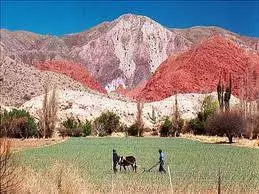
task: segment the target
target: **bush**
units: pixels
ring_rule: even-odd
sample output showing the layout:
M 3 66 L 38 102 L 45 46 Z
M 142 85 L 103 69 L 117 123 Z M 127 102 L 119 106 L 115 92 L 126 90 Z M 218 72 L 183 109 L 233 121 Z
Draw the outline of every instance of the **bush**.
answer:
M 92 126 L 91 121 L 86 120 L 82 125 L 81 127 L 82 127 L 83 132 L 83 136 L 89 136 L 91 134 L 91 130 Z
M 94 127 L 98 135 L 101 136 L 111 135 L 112 132 L 117 132 L 120 127 L 120 117 L 114 113 L 109 111 L 107 111 L 103 113 L 102 112 L 101 116 L 97 117 L 94 121 Z
M 218 103 L 216 100 L 215 101 L 211 95 L 205 97 L 202 103 L 202 109 L 201 111 L 197 113 L 197 117 L 193 119 L 190 120 L 187 124 L 184 130 L 184 132 L 191 132 L 195 135 L 202 135 L 206 133 L 205 126 L 206 121 L 209 117 L 209 116 L 214 114 L 217 110 L 219 107 Z
M 68 132 L 67 128 L 63 127 L 59 127 L 61 128 L 58 128 L 59 135 L 62 137 L 70 136 L 68 134 Z
M 63 121 L 62 124 L 65 128 L 70 129 L 76 128 L 79 127 L 80 123 L 80 121 L 78 118 L 77 120 L 73 117 L 69 117 L 71 118 L 67 118 L 67 120 Z
M 191 132 L 195 135 L 198 135 L 205 134 L 205 121 L 203 113 L 199 112 L 196 118 L 190 120 L 188 123 L 186 127 L 186 132 Z
M 182 132 L 184 125 L 184 119 L 180 118 L 177 118 L 179 119 L 173 121 L 172 123 L 172 127 L 170 131 L 170 134 L 175 137 L 179 137 L 180 136 L 180 132 Z
M 160 128 L 160 135 L 161 137 L 165 137 L 169 136 L 171 128 L 172 128 L 172 123 L 168 116 L 167 116 L 164 121 Z
M 74 137 L 78 137 L 83 136 L 83 129 L 81 128 L 75 128 L 71 129 L 71 136 Z
M 235 111 L 228 111 L 222 112 L 221 110 L 221 112 L 211 115 L 206 123 L 206 132 L 210 135 L 215 135 L 222 136 L 226 135 L 229 140 L 229 144 L 233 142 L 233 138 L 236 137 L 240 136 L 244 133 L 245 129 L 245 121 L 241 114 L 239 112 Z
M 62 126 L 59 130 L 59 132 L 62 137 L 67 136 L 79 137 L 82 136 L 87 136 L 91 134 L 91 122 L 87 120 L 84 122 L 82 122 L 78 119 L 73 118 L 75 117 L 69 117 L 71 118 L 66 118 L 68 119 L 62 122 L 63 128 Z
M 59 132 L 62 137 L 67 137 L 65 136 L 74 137 L 78 137 L 83 136 L 83 129 L 81 128 L 70 128 L 72 129 L 68 128 L 62 127 L 58 129 Z
M 151 135 L 154 136 L 158 136 L 159 134 L 157 129 L 153 128 L 151 132 Z
M 136 123 L 132 124 L 131 126 L 127 128 L 127 135 L 130 136 L 138 136 L 139 128 L 138 129 L 138 124 Z
M 206 121 L 208 117 L 216 112 L 219 107 L 218 101 L 214 100 L 213 97 L 214 96 L 208 95 L 210 96 L 206 96 L 203 101 L 202 104 L 202 111 L 204 118 L 205 122 Z
M 122 122 L 120 126 L 117 131 L 118 132 L 127 132 L 127 128 L 128 129 L 127 125 L 126 125 L 123 123 Z
M 253 139 L 257 139 L 259 136 L 259 114 L 255 114 L 253 115 L 249 115 L 246 119 L 246 128 L 244 134 L 243 134 L 245 138 Z
M 22 138 L 37 137 L 38 133 L 36 124 L 34 118 L 30 116 L 30 115 L 27 111 L 23 110 L 14 109 L 10 111 L 5 111 L 1 113 L 0 114 L 0 137 L 4 137 L 4 136 L 8 137 L 17 138 Z

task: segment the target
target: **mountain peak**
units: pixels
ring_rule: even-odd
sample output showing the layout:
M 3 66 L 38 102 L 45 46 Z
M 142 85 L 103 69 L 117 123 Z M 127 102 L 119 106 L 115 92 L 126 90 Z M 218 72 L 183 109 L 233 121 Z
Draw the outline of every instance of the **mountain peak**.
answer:
M 133 14 L 129 13 L 125 13 L 127 14 L 124 14 L 120 16 L 116 19 L 113 21 L 121 21 L 121 20 L 134 22 L 145 21 L 155 22 L 154 20 L 146 16 L 142 15 Z
M 136 18 L 149 18 L 143 15 L 134 14 L 130 13 L 126 13 L 122 15 L 117 18 L 126 18 L 126 19 L 131 17 Z

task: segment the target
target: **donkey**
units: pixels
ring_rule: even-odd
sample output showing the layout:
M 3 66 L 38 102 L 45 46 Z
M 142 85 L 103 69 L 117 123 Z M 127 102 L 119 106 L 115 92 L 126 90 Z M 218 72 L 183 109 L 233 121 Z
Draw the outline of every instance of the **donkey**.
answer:
M 131 166 L 133 171 L 136 172 L 137 168 L 136 159 L 134 156 L 124 156 L 126 157 L 121 156 L 119 159 L 118 165 L 119 163 L 120 167 L 120 172 L 121 170 L 122 165 L 125 171 L 126 171 L 126 166 Z

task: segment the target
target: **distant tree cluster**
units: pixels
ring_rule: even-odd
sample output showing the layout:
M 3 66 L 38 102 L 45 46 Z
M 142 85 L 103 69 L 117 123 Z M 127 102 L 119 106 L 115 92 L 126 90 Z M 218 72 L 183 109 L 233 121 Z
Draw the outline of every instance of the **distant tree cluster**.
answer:
M 178 97 L 176 94 L 173 106 L 172 114 L 165 117 L 158 121 L 154 106 L 151 113 L 147 117 L 153 125 L 153 129 L 145 128 L 145 124 L 143 120 L 143 113 L 144 103 L 139 99 L 136 104 L 136 117 L 134 123 L 128 126 L 120 121 L 120 116 L 113 112 L 108 110 L 103 113 L 91 121 L 86 119 L 81 120 L 73 117 L 69 117 L 63 121 L 58 129 L 59 134 L 63 137 L 68 136 L 78 137 L 91 135 L 104 136 L 110 135 L 115 132 L 124 132 L 129 136 L 143 136 L 145 132 L 152 132 L 151 135 L 159 135 L 162 137 L 178 137 L 182 133 L 192 133 L 195 135 L 209 135 L 226 136 L 231 144 L 235 137 L 257 138 L 259 134 L 259 89 L 256 103 L 243 99 L 241 102 L 241 108 L 237 109 L 230 108 L 230 103 L 232 88 L 232 79 L 230 74 L 228 83 L 225 86 L 220 78 L 217 87 L 217 101 L 210 95 L 206 96 L 201 103 L 201 108 L 197 113 L 196 117 L 188 121 L 183 120 L 180 113 L 178 101 Z M 55 86 L 51 91 L 46 83 L 44 87 L 44 93 L 42 107 L 38 113 L 39 120 L 37 124 L 35 120 L 26 110 L 14 109 L 10 111 L 0 110 L 0 137 L 4 137 L 27 138 L 31 137 L 48 138 L 53 136 L 58 120 L 57 116 L 58 110 L 58 102 L 56 88 Z
M 184 132 L 191 132 L 195 134 L 195 135 L 199 135 L 206 134 L 206 132 L 205 125 L 208 118 L 213 115 L 217 111 L 219 106 L 217 101 L 213 99 L 214 98 L 210 95 L 208 96 L 206 96 L 202 102 L 201 110 L 198 112 L 196 118 L 190 120 L 185 127 Z
M 160 136 L 163 137 L 171 136 L 178 137 L 182 131 L 184 126 L 184 121 L 181 117 L 180 111 L 179 111 L 177 95 L 176 94 L 172 113 L 172 118 L 171 120 L 169 116 L 166 117 L 164 121 L 160 127 Z
M 242 115 L 237 111 L 226 111 L 224 112 L 218 112 L 209 118 L 207 122 L 206 123 L 206 131 L 208 135 L 213 135 L 224 136 L 224 135 L 229 139 L 229 143 L 232 143 L 234 137 L 240 137 L 245 130 L 245 121 Z
M 59 128 L 59 132 L 62 137 L 68 136 L 72 137 L 89 136 L 91 133 L 92 128 L 92 124 L 90 120 L 89 122 L 87 119 L 83 122 L 79 119 L 75 119 L 74 117 L 70 117 L 63 121 L 62 123 L 62 127 Z
M 4 137 L 21 138 L 37 137 L 38 135 L 37 127 L 34 118 L 30 116 L 28 112 L 24 110 L 12 109 L 11 111 L 7 111 L 5 110 L 0 112 L 0 137 Z

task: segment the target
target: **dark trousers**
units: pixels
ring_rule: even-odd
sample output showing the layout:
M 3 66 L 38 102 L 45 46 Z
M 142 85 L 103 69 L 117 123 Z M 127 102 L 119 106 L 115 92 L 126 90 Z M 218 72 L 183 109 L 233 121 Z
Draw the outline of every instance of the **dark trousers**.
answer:
M 159 172 L 162 172 L 160 173 L 164 172 L 165 174 L 166 170 L 164 168 L 164 161 L 160 161 L 159 168 Z
M 115 174 L 117 171 L 117 167 L 116 169 L 117 163 L 118 162 L 113 162 L 113 170 Z

